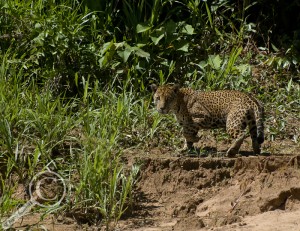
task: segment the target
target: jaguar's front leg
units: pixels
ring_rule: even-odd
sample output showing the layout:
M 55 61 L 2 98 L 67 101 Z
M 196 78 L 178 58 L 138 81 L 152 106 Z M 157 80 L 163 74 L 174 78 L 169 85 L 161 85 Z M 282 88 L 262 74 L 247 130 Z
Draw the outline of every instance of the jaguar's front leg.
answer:
M 183 129 L 183 134 L 185 138 L 185 143 L 183 149 L 181 149 L 182 152 L 189 151 L 190 151 L 194 150 L 194 146 L 193 144 L 199 141 L 200 138 L 197 136 L 198 130 L 198 129 L 193 128 L 184 126 Z

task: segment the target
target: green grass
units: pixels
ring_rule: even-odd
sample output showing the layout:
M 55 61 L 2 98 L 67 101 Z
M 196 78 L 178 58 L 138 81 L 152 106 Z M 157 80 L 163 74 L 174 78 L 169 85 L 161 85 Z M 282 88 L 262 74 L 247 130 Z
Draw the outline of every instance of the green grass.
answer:
M 70 186 L 76 190 L 68 196 L 73 198 L 73 203 L 67 202 L 61 207 L 71 211 L 77 209 L 95 209 L 104 221 L 118 220 L 130 204 L 132 189 L 139 170 L 139 166 L 133 166 L 131 170 L 125 169 L 120 159 L 122 149 L 120 144 L 132 131 L 126 131 L 128 127 L 135 128 L 136 124 L 130 118 L 144 110 L 139 101 L 135 100 L 132 93 L 115 94 L 111 93 L 106 95 L 99 91 L 92 97 L 98 100 L 92 103 L 88 102 L 92 94 L 88 93 L 85 106 L 76 99 L 66 99 L 62 97 L 52 97 L 49 92 L 44 93 L 35 88 L 35 92 L 22 87 L 14 89 L 7 83 L 2 85 L 1 94 L 2 116 L 0 125 L 1 133 L 1 146 L 0 150 L 1 168 L 5 174 L 2 178 L 1 196 L 1 216 L 9 214 L 15 204 L 10 196 L 12 191 L 19 183 L 24 184 L 47 165 L 70 181 Z M 7 184 L 14 176 L 19 180 L 13 184 Z M 22 97 L 23 102 L 18 96 Z

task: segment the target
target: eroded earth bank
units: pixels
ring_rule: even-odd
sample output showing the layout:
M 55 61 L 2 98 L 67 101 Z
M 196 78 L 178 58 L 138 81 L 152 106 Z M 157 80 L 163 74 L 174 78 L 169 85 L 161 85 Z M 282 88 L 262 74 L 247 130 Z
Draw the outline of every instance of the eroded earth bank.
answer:
M 128 164 L 138 161 L 143 164 L 139 181 L 137 186 L 133 211 L 127 218 L 122 220 L 117 227 L 121 230 L 162 231 L 175 230 L 300 230 L 300 153 L 286 155 L 252 156 L 232 158 L 218 157 L 195 158 L 185 157 L 173 157 L 158 149 L 146 156 L 139 157 L 133 150 L 132 155 L 128 155 Z

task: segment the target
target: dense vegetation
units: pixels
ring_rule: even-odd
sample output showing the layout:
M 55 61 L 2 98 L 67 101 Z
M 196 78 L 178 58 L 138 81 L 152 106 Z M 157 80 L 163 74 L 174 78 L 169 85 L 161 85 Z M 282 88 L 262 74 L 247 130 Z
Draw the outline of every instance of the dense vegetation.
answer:
M 58 213 L 80 212 L 86 214 L 90 223 L 117 221 L 130 205 L 132 197 L 132 188 L 137 178 L 139 166 L 135 166 L 130 170 L 124 168 L 121 159 L 123 149 L 138 146 L 144 150 L 161 144 L 179 148 L 178 132 L 173 117 L 161 117 L 151 109 L 151 96 L 148 90 L 149 83 L 176 82 L 202 90 L 221 89 L 237 89 L 256 94 L 265 103 L 267 111 L 266 124 L 267 140 L 288 139 L 299 144 L 299 126 L 289 126 L 288 121 L 293 120 L 299 123 L 300 106 L 300 76 L 299 72 L 300 28 L 292 25 L 300 25 L 300 19 L 291 15 L 298 14 L 297 1 L 292 1 L 288 4 L 283 1 L 237 1 L 163 0 L 139 1 L 128 0 L 96 1 L 56 0 L 22 1 L 2 0 L 0 4 L 0 93 L 0 211 L 1 217 L 9 214 L 21 202 L 11 197 L 19 184 L 25 184 L 38 172 L 46 168 L 58 172 L 68 180 L 68 196 L 61 207 L 54 209 Z

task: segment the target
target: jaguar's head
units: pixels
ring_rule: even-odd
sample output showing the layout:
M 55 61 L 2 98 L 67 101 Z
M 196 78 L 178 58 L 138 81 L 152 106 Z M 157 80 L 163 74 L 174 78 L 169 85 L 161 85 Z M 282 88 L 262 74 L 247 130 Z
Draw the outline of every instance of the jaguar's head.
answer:
M 153 96 L 154 102 L 154 103 L 158 112 L 162 114 L 167 114 L 171 112 L 176 112 L 177 108 L 177 100 L 179 89 L 179 85 L 175 84 L 176 85 L 164 85 L 158 86 L 152 83 L 151 88 L 154 94 Z

